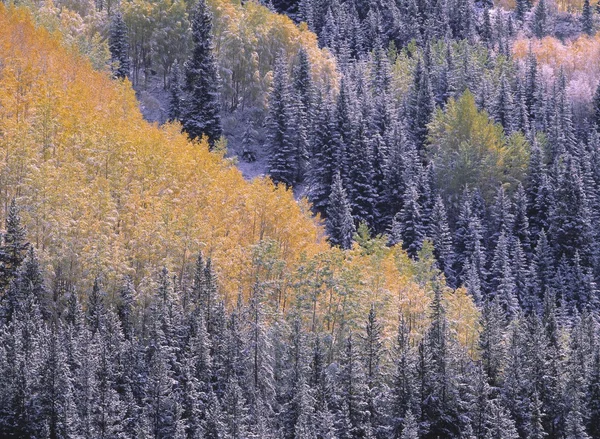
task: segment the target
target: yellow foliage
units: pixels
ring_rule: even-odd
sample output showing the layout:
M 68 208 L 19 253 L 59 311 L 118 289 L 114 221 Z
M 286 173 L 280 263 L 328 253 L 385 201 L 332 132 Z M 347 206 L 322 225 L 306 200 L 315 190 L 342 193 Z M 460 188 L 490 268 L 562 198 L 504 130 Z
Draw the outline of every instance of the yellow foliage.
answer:
M 250 105 L 261 104 L 266 105 L 265 99 L 272 80 L 272 68 L 278 55 L 283 52 L 290 61 L 294 60 L 300 48 L 304 48 L 309 57 L 313 79 L 317 85 L 328 85 L 335 89 L 337 85 L 337 69 L 335 59 L 328 50 L 319 48 L 316 35 L 308 30 L 306 25 L 296 26 L 290 18 L 285 15 L 275 13 L 254 1 L 247 1 L 242 5 L 239 1 L 225 0 L 208 0 L 214 15 L 214 25 L 215 47 L 219 59 L 220 73 L 224 84 L 223 96 L 226 108 L 233 109 Z
M 540 40 L 534 39 L 522 39 L 516 40 L 513 46 L 513 52 L 515 59 L 524 62 L 528 55 L 530 49 L 536 58 L 543 78 L 547 83 L 551 83 L 559 74 L 562 69 L 568 81 L 567 91 L 570 97 L 578 102 L 589 101 L 596 87 L 600 74 L 600 33 L 593 36 L 582 35 L 574 40 L 564 43 L 554 37 L 546 37 Z
M 296 202 L 291 191 L 275 186 L 268 178 L 246 182 L 236 167 L 219 152 L 209 153 L 206 142 L 190 143 L 176 124 L 159 127 L 143 121 L 130 83 L 111 80 L 107 74 L 94 71 L 86 58 L 74 56 L 46 31 L 35 27 L 26 11 L 0 5 L 0 203 L 3 216 L 11 199 L 16 197 L 30 236 L 48 273 L 59 271 L 82 292 L 89 288 L 95 276 L 102 272 L 109 292 L 118 287 L 123 275 L 130 275 L 141 295 L 154 285 L 156 273 L 164 266 L 179 276 L 192 265 L 199 250 L 213 259 L 224 298 L 229 305 L 259 286 L 263 290 L 274 313 L 286 312 L 294 304 L 305 310 L 302 316 L 316 328 L 324 328 L 338 340 L 345 331 L 360 327 L 370 303 L 376 304 L 389 334 L 393 333 L 400 312 L 411 319 L 415 336 L 422 334 L 426 325 L 431 294 L 430 279 L 436 275 L 430 258 L 424 256 L 421 262 L 413 263 L 399 247 L 388 248 L 380 237 L 346 252 L 327 246 L 319 220 L 312 218 L 307 201 Z M 465 293 L 448 291 L 446 295 L 452 317 L 462 340 L 468 342 L 477 311 Z

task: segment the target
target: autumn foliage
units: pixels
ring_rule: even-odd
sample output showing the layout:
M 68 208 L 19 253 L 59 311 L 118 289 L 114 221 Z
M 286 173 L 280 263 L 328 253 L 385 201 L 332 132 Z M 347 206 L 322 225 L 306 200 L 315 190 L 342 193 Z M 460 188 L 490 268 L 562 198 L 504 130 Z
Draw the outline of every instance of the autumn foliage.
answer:
M 140 295 L 155 283 L 155 275 L 164 265 L 184 283 L 186 273 L 200 251 L 213 258 L 224 299 L 230 304 L 259 286 L 266 294 L 273 312 L 285 312 L 292 304 L 306 310 L 305 319 L 335 334 L 352 326 L 353 316 L 362 316 L 372 301 L 378 303 L 389 323 L 395 322 L 400 311 L 409 317 L 415 334 L 425 327 L 431 293 L 431 282 L 438 274 L 428 256 L 414 263 L 398 248 L 388 248 L 382 239 L 370 240 L 348 252 L 330 248 L 325 241 L 321 225 L 311 215 L 306 201 L 295 202 L 292 192 L 272 184 L 269 179 L 244 180 L 232 162 L 219 153 L 210 153 L 205 142 L 190 143 L 177 125 L 154 126 L 143 121 L 130 83 L 111 80 L 107 74 L 94 71 L 89 61 L 63 48 L 58 38 L 34 26 L 26 11 L 0 5 L 0 200 L 3 216 L 12 198 L 17 197 L 29 234 L 48 273 L 59 273 L 82 292 L 87 291 L 96 276 L 101 275 L 109 292 L 117 289 L 125 275 L 131 276 Z M 476 339 L 477 312 L 465 292 L 448 292 L 449 310 L 464 341 Z

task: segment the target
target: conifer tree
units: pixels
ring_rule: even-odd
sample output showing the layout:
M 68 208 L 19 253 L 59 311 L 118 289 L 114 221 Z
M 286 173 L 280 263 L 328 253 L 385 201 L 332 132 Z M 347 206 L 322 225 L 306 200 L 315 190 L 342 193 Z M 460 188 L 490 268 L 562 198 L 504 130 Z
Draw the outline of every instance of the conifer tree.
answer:
M 528 0 L 517 0 L 515 12 L 516 12 L 516 17 L 519 21 L 523 21 L 527 12 L 531 9 L 531 2 Z
M 419 439 L 419 431 L 418 424 L 411 410 L 410 409 L 407 413 L 404 423 L 404 426 L 402 430 L 401 439 Z
M 185 90 L 187 94 L 186 102 L 181 120 L 184 131 L 193 139 L 199 139 L 202 135 L 206 135 L 210 146 L 214 147 L 215 143 L 222 135 L 219 95 L 219 77 L 217 63 L 213 52 L 212 15 L 205 0 L 199 0 L 193 10 L 191 19 L 193 47 L 190 57 L 185 64 L 185 71 L 186 83 Z
M 410 94 L 408 110 L 410 125 L 410 132 L 414 143 L 419 149 L 423 147 L 427 133 L 427 125 L 430 121 L 434 108 L 434 102 L 429 70 L 428 55 L 426 54 L 424 59 L 419 59 L 415 68 L 413 83 Z
M 505 131 L 509 134 L 513 132 L 514 128 L 514 120 L 515 112 L 514 97 L 511 89 L 505 74 L 503 74 L 500 81 L 500 85 L 495 99 L 493 111 L 494 119 L 504 127 Z
M 2 237 L 2 243 L 0 246 L 0 292 L 4 291 L 14 276 L 25 257 L 28 244 L 26 241 L 26 229 L 21 225 L 21 220 L 15 199 L 12 199 L 6 216 L 5 227 L 6 231 Z
M 584 0 L 581 19 L 582 31 L 589 35 L 594 35 L 593 11 L 591 6 L 589 0 Z
M 175 62 L 171 70 L 170 83 L 170 89 L 169 114 L 168 116 L 170 121 L 181 120 L 184 113 L 185 100 L 181 70 L 178 62 Z
M 411 257 L 416 257 L 421 248 L 424 237 L 424 227 L 422 222 L 421 209 L 419 202 L 417 189 L 415 185 L 411 185 L 405 194 L 405 203 L 402 209 L 394 219 L 392 227 L 392 235 L 399 235 L 403 244 L 403 247 Z
M 434 255 L 437 261 L 439 269 L 443 272 L 449 285 L 453 287 L 456 283 L 455 273 L 453 268 L 454 262 L 454 256 L 452 236 L 450 232 L 446 211 L 442 198 L 439 195 L 436 199 L 432 212 L 428 235 L 432 240 L 434 247 Z
M 542 38 L 546 36 L 549 32 L 549 25 L 548 23 L 549 19 L 547 6 L 545 0 L 539 0 L 537 4 L 534 9 L 533 16 L 532 26 L 532 30 L 534 34 L 537 38 Z
M 111 17 L 109 39 L 109 47 L 113 64 L 113 73 L 116 78 L 123 79 L 129 76 L 130 72 L 128 34 L 127 27 L 120 12 L 117 12 Z
M 327 210 L 326 229 L 329 236 L 329 240 L 332 245 L 340 247 L 344 249 L 348 249 L 352 246 L 353 236 L 355 232 L 355 227 L 350 207 L 339 173 L 334 176 Z
M 298 154 L 293 139 L 294 135 L 292 121 L 291 94 L 287 69 L 287 64 L 282 53 L 277 60 L 275 68 L 272 89 L 269 98 L 268 132 L 270 156 L 269 171 L 272 178 L 275 182 L 291 186 L 296 183 L 298 166 Z

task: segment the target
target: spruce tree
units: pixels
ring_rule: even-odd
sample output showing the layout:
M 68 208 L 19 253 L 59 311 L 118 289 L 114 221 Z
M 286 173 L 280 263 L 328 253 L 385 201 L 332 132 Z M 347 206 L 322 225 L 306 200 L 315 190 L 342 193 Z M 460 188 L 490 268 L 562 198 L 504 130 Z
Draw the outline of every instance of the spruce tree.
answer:
M 287 69 L 287 63 L 282 53 L 278 58 L 275 66 L 272 89 L 269 98 L 268 134 L 270 155 L 269 170 L 272 179 L 277 183 L 282 183 L 289 187 L 297 182 L 298 160 L 298 154 L 293 140 L 294 136 L 292 120 L 293 116 L 291 102 L 292 100 Z
M 549 26 L 548 21 L 549 21 L 547 5 L 545 0 L 539 0 L 537 4 L 534 9 L 533 15 L 532 28 L 533 34 L 538 38 L 542 38 L 546 36 L 549 32 Z
M 0 292 L 4 291 L 17 272 L 26 255 L 26 251 L 29 245 L 26 241 L 26 229 L 21 225 L 21 220 L 15 199 L 12 199 L 7 214 L 5 222 L 5 232 L 2 237 L 2 243 L 0 246 Z
M 130 72 L 128 33 L 126 25 L 120 12 L 116 12 L 111 18 L 109 36 L 109 48 L 111 55 L 111 60 L 113 64 L 113 73 L 116 78 L 123 79 L 129 76 Z
M 582 12 L 581 21 L 582 31 L 588 35 L 593 36 L 594 32 L 593 11 L 589 0 L 584 0 Z
M 453 268 L 454 262 L 454 254 L 452 237 L 449 226 L 445 207 L 442 198 L 438 196 L 433 207 L 429 229 L 427 236 L 432 240 L 434 247 L 434 255 L 437 261 L 439 269 L 443 272 L 449 285 L 453 287 L 456 283 L 455 273 Z
M 404 196 L 405 200 L 403 208 L 394 219 L 396 226 L 392 225 L 394 233 L 394 229 L 398 230 L 404 248 L 411 257 L 416 257 L 422 245 L 424 237 L 424 230 L 423 221 L 421 213 L 421 208 L 419 204 L 419 195 L 416 188 L 414 184 L 407 189 L 407 191 Z
M 410 132 L 415 145 L 420 149 L 423 148 L 427 134 L 427 125 L 430 121 L 434 108 L 434 102 L 429 69 L 428 56 L 425 54 L 425 59 L 419 58 L 415 69 L 413 83 L 410 93 L 408 108 L 407 108 L 410 124 Z
M 515 10 L 516 16 L 519 21 L 524 21 L 526 13 L 531 9 L 531 4 L 530 0 L 517 0 L 516 2 L 516 6 Z
M 186 102 L 181 120 L 184 131 L 193 139 L 198 139 L 203 135 L 207 136 L 210 147 L 214 147 L 215 143 L 222 135 L 219 95 L 219 79 L 217 62 L 213 50 L 212 21 L 212 15 L 205 0 L 199 0 L 193 10 L 191 19 L 193 47 L 190 57 L 185 64 L 185 71 L 186 83 L 185 90 L 187 94 Z
M 356 230 L 352 216 L 350 206 L 338 172 L 334 177 L 327 210 L 326 229 L 329 237 L 329 241 L 332 245 L 347 249 L 351 248 L 354 234 Z
M 179 63 L 175 62 L 171 70 L 171 74 L 169 83 L 170 85 L 170 92 L 169 113 L 168 117 L 170 121 L 181 120 L 184 113 L 185 98 L 184 93 L 182 76 Z

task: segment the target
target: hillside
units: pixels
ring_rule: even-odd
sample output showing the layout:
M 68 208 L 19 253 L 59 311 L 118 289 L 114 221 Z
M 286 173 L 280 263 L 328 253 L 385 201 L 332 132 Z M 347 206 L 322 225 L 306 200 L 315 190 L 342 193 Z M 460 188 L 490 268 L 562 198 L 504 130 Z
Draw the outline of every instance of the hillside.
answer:
M 25 10 L 1 7 L 2 77 L 0 84 L 0 127 L 2 134 L 2 205 L 7 209 L 14 196 L 21 206 L 29 237 L 49 273 L 85 292 L 97 276 L 101 276 L 107 289 L 115 290 L 128 275 L 141 292 L 155 284 L 155 275 L 165 265 L 184 282 L 186 269 L 194 264 L 199 251 L 213 259 L 226 303 L 234 303 L 239 293 L 246 296 L 254 285 L 264 283 L 274 298 L 271 307 L 284 310 L 299 298 L 298 275 L 327 267 L 328 275 L 312 287 L 339 293 L 353 291 L 348 308 L 357 311 L 375 300 L 385 306 L 392 321 L 404 299 L 397 294 L 406 289 L 415 291 L 421 313 L 430 297 L 425 284 L 412 282 L 412 264 L 400 250 L 382 247 L 374 257 L 359 249 L 346 253 L 328 247 L 320 223 L 313 218 L 305 201 L 295 202 L 291 192 L 264 179 L 246 182 L 233 164 L 218 152 L 210 153 L 205 143 L 190 143 L 176 125 L 152 126 L 142 119 L 130 84 L 112 80 L 105 74 L 94 71 L 86 60 L 63 49 L 59 40 L 34 27 Z M 324 308 L 340 301 L 324 294 L 317 301 Z

